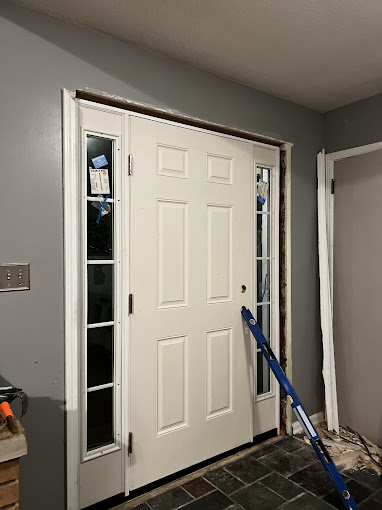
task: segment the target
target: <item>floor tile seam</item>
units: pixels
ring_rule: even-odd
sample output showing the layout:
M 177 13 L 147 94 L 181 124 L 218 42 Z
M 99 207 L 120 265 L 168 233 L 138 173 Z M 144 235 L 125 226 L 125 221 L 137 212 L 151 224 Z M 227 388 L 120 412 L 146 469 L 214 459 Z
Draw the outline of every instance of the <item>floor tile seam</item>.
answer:
M 261 485 L 275 494 L 286 501 L 288 501 L 286 498 L 277 492 L 276 492 L 270 487 L 268 487 L 262 483 L 262 484 Z M 249 485 L 248 485 L 245 487 L 243 487 L 232 493 L 232 495 L 238 492 L 242 489 L 247 489 L 256 483 L 259 482 L 261 483 L 261 482 L 260 478 L 259 480 L 256 480 Z M 263 476 L 262 481 L 264 478 Z
M 225 467 L 222 467 L 223 470 L 231 476 L 246 486 L 251 485 L 249 484 L 240 478 L 236 475 L 227 470 Z M 239 490 L 244 487 L 240 487 L 242 488 L 236 489 Z M 235 490 L 234 492 L 236 492 Z
M 319 462 L 318 460 L 314 460 L 316 461 L 311 461 L 313 462 L 305 466 L 297 471 L 293 472 L 292 473 L 288 475 L 284 475 L 280 473 L 278 473 L 288 479 L 304 470 L 309 467 L 311 467 L 315 464 Z M 324 468 L 322 468 L 322 472 L 325 472 Z M 298 482 L 294 482 L 292 483 L 296 483 Z M 322 466 L 321 463 L 320 465 Z
M 348 477 L 348 480 L 344 483 L 347 485 L 351 480 L 356 482 L 365 488 L 366 488 L 373 491 L 373 493 L 377 493 L 381 488 L 375 489 L 368 485 L 362 482 L 361 482 L 355 478 L 351 477 Z M 348 476 L 346 475 L 345 475 L 343 476 Z
M 198 498 L 194 498 L 193 500 L 172 509 L 173 510 L 180 510 L 190 504 L 196 501 L 198 501 L 204 497 L 205 497 L 215 492 L 219 492 L 228 498 L 231 502 L 229 506 L 231 506 L 235 503 L 228 495 L 224 494 L 221 490 L 217 489 L 215 490 L 210 492 Z
M 238 478 L 237 479 L 244 483 L 244 487 L 240 487 L 240 488 L 233 492 L 231 493 L 233 494 L 238 491 L 245 488 L 245 487 L 249 487 L 255 483 L 262 480 L 268 476 L 269 475 L 273 473 L 271 472 L 270 472 L 266 474 L 249 483 L 247 483 Z
M 324 495 L 323 497 L 318 496 L 310 491 L 305 489 L 304 488 L 304 492 L 300 494 L 291 500 L 287 501 L 284 503 L 278 508 L 283 509 L 284 509 L 288 503 L 294 502 L 302 497 L 306 494 L 310 494 L 312 496 L 316 499 L 322 500 L 330 507 L 334 509 L 334 510 L 338 510 L 338 509 L 326 501 L 323 500 Z
M 279 497 L 280 497 L 286 501 L 289 501 L 285 498 L 280 494 L 275 491 L 270 487 L 268 487 L 265 485 L 261 483 L 261 479 L 260 481 L 259 479 L 259 484 L 260 482 L 263 487 L 265 487 L 275 494 Z M 265 477 L 261 478 L 264 479 L 264 478 Z
M 181 487 L 193 500 L 198 499 L 190 493 L 184 486 L 185 485 L 180 485 L 177 487 Z M 184 482 L 187 483 L 189 482 Z M 211 490 L 210 492 L 212 492 Z M 206 494 L 208 494 L 207 492 Z
M 369 501 L 373 500 L 373 499 L 375 495 L 375 493 L 373 493 L 357 503 L 357 505 L 359 505 Z
M 287 502 L 282 503 L 279 508 L 285 508 L 285 506 L 289 503 L 293 502 L 297 500 L 306 494 L 306 492 L 302 492 L 304 493 L 299 494 L 290 500 L 285 501 Z
M 271 473 L 267 473 L 267 474 L 255 480 L 249 484 L 245 484 L 245 486 L 240 488 L 235 491 L 231 493 L 231 496 L 240 491 L 253 485 L 258 482 L 262 483 L 260 482 L 263 480 L 268 476 L 272 474 L 272 471 Z M 262 484 L 263 486 L 269 488 L 272 492 L 276 492 L 270 488 L 263 484 Z M 277 493 L 276 493 L 276 494 L 280 495 Z M 282 495 L 281 497 L 283 497 Z M 283 499 L 285 499 L 284 497 Z
M 222 493 L 228 497 L 231 497 L 228 494 L 224 493 L 222 489 L 221 489 L 208 479 L 205 479 L 214 489 Z M 205 496 L 214 491 L 210 491 L 210 492 L 204 495 Z M 201 499 L 199 498 L 193 498 L 196 499 Z M 203 477 L 202 477 L 203 479 L 205 478 Z M 225 471 L 224 468 L 223 470 Z M 203 497 L 202 495 L 201 497 Z
M 196 499 L 181 485 L 177 486 L 180 487 L 193 499 L 190 501 L 189 501 L 183 505 L 176 507 L 175 507 L 171 510 L 177 510 L 190 503 Z M 153 506 L 149 504 L 150 499 L 149 499 L 144 502 L 141 504 L 146 504 L 150 509 L 151 510 L 155 510 Z M 163 494 L 165 494 L 174 489 L 169 489 L 169 491 L 164 492 L 158 495 L 159 496 Z M 134 507 L 131 509 L 134 510 Z M 176 488 L 178 487 L 173 487 Z M 155 498 L 150 498 L 153 499 Z
M 289 500 L 280 494 L 270 487 L 264 484 L 263 481 L 266 477 L 262 477 L 262 478 L 258 480 L 264 487 L 266 487 L 279 496 L 283 498 L 286 502 L 291 501 L 293 501 L 294 498 L 293 498 L 290 500 Z M 295 497 L 301 496 L 304 492 L 297 496 Z M 296 483 L 291 481 L 290 483 Z M 299 486 L 297 487 L 301 487 L 297 484 L 294 484 Z M 304 490 L 302 487 L 301 489 L 304 491 Z M 282 476 L 281 474 L 280 476 Z

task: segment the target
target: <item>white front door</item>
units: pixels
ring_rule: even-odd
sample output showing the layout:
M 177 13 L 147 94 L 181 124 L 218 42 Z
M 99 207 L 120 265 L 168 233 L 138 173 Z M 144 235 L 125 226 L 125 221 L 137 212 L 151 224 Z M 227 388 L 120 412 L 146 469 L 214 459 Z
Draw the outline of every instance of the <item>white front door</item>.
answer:
M 133 434 L 133 452 L 130 458 L 131 472 L 131 490 L 251 441 L 253 436 L 252 355 L 251 340 L 244 333 L 240 310 L 242 306 L 251 306 L 251 184 L 253 168 L 253 147 L 251 143 L 140 118 L 131 118 L 131 150 L 134 160 L 134 173 L 131 183 L 131 290 L 134 296 L 134 313 L 131 318 L 131 430 Z

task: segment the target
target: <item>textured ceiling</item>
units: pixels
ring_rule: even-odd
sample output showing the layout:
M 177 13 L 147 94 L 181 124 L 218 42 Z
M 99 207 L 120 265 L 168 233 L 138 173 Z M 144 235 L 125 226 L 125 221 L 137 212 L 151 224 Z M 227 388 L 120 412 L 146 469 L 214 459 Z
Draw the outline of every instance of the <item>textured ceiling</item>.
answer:
M 326 111 L 382 92 L 382 0 L 13 0 L 13 2 L 138 44 L 142 46 L 173 57 L 194 66 L 320 111 Z

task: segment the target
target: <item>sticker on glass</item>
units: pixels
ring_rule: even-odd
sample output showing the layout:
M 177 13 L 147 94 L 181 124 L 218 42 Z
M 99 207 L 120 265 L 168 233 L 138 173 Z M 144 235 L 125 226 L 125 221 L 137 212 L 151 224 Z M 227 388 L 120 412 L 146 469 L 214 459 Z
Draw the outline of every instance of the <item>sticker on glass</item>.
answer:
M 90 181 L 91 189 L 91 194 L 110 194 L 110 187 L 109 182 L 108 169 L 97 169 L 89 168 Z
M 261 180 L 260 179 L 257 183 L 257 199 L 263 206 L 265 203 L 268 195 L 269 183 L 265 181 Z
M 93 164 L 96 169 L 97 169 L 104 166 L 108 164 L 108 162 L 105 156 L 106 155 L 100 155 L 100 156 L 93 158 L 92 159 Z

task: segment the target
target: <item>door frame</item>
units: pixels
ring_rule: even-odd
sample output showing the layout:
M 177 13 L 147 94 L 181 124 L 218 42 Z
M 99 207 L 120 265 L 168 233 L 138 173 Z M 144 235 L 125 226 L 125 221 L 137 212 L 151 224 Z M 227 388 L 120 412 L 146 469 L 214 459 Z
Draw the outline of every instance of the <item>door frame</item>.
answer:
M 329 283 L 330 295 L 333 296 L 333 270 L 334 236 L 334 193 L 332 193 L 332 182 L 335 178 L 334 174 L 335 162 L 352 157 L 376 151 L 382 149 L 382 142 L 359 146 L 343 150 L 325 154 L 325 199 L 324 204 L 318 203 L 319 211 L 322 206 L 325 214 L 327 233 L 328 257 L 322 261 L 323 268 L 329 275 Z M 325 314 L 322 326 L 323 331 L 333 327 L 333 299 L 331 299 L 331 314 Z M 327 420 L 333 423 L 338 421 L 338 411 L 330 406 L 326 405 Z M 323 377 L 328 379 L 335 374 L 330 372 L 336 369 L 329 365 L 323 365 Z M 336 387 L 332 387 L 331 393 L 337 402 L 337 394 Z
M 333 242 L 334 198 L 334 194 L 331 193 L 331 183 L 334 178 L 334 165 L 336 161 L 364 154 L 382 149 L 382 141 L 376 143 L 359 146 L 352 148 L 326 154 L 325 163 L 325 176 L 326 194 L 327 198 L 326 203 L 326 208 L 328 236 L 329 262 L 329 268 L 331 291 L 333 296 Z
M 79 477 L 80 449 L 76 446 L 80 444 L 80 409 L 79 370 L 80 356 L 78 347 L 79 343 L 79 311 L 81 284 L 79 270 L 79 260 L 81 248 L 81 242 L 79 238 L 79 184 L 77 175 L 80 153 L 78 142 L 78 104 L 87 105 L 100 110 L 120 113 L 122 109 L 126 114 L 176 126 L 247 142 L 273 150 L 285 150 L 287 154 L 287 162 L 284 193 L 286 206 L 285 237 L 285 268 L 287 289 L 286 298 L 286 353 L 291 353 L 292 348 L 291 325 L 291 153 L 292 143 L 280 141 L 277 146 L 249 139 L 244 131 L 242 137 L 215 131 L 205 128 L 146 114 L 82 99 L 76 99 L 76 93 L 62 89 L 63 127 L 63 194 L 64 238 L 64 300 L 65 374 L 66 470 L 66 510 L 79 510 Z M 129 402 L 122 402 L 122 446 L 126 449 L 129 426 Z M 278 421 L 280 413 L 280 392 L 276 392 L 275 403 L 276 407 L 275 414 Z M 287 415 L 286 427 L 289 434 L 292 427 L 292 416 L 290 411 Z M 128 341 L 122 348 L 122 359 L 128 360 Z M 290 355 L 286 371 L 288 378 L 292 379 L 292 368 Z M 125 465 L 125 487 L 128 488 L 128 465 Z M 124 284 L 129 284 L 128 271 L 125 271 Z M 129 139 L 126 135 L 125 146 L 128 155 Z

